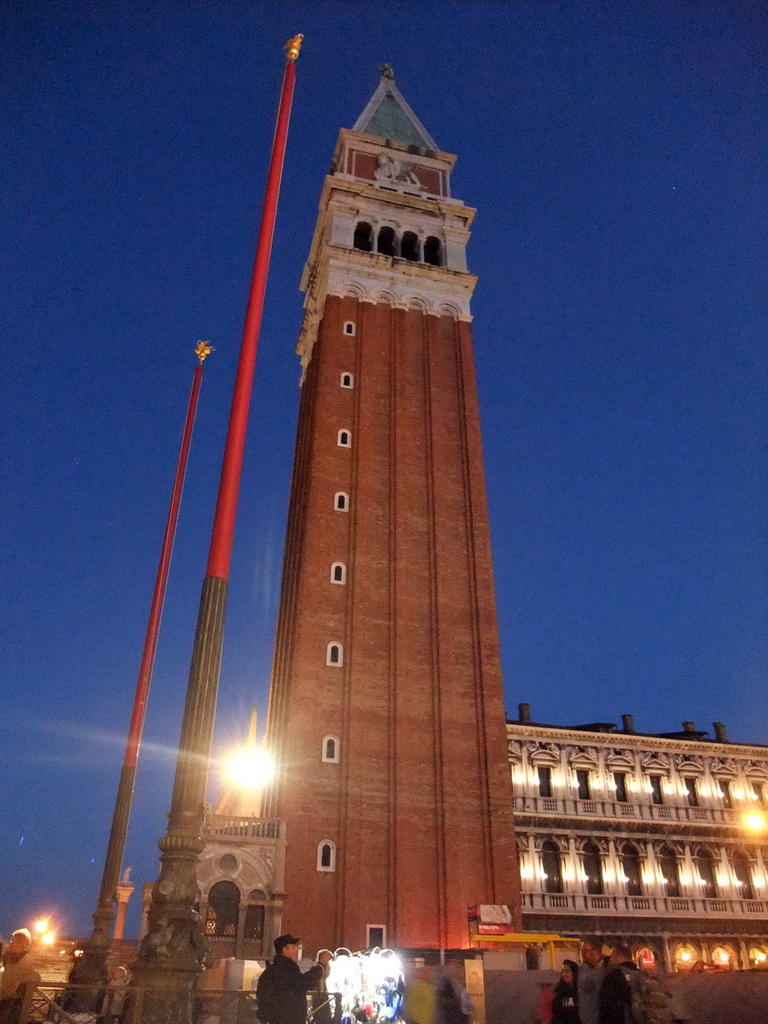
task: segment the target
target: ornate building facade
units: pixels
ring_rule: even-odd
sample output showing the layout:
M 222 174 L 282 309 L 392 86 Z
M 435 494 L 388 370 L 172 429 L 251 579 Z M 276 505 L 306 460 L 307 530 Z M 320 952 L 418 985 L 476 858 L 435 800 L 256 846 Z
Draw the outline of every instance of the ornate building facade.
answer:
M 306 312 L 298 347 L 304 369 L 266 740 L 277 761 L 277 780 L 268 799 L 267 813 L 286 822 L 285 925 L 313 947 L 393 945 L 418 949 L 468 946 L 467 907 L 478 903 L 520 906 L 495 602 L 470 321 L 470 299 L 477 279 L 467 271 L 465 249 L 474 212 L 450 193 L 454 157 L 441 151 L 402 97 L 385 65 L 380 85 L 352 131 L 341 131 L 320 202 L 320 214 L 303 282 Z
M 506 724 L 522 885 L 522 911 L 525 930 L 620 938 L 632 945 L 639 959 L 667 970 L 685 970 L 699 960 L 716 967 L 742 969 L 765 966 L 768 954 L 768 748 L 729 743 L 722 723 L 716 723 L 714 740 L 686 721 L 682 731 L 658 736 L 635 733 L 632 716 L 624 715 L 622 730 L 609 723 L 565 727 L 532 723 L 529 706 L 521 703 L 519 718 Z

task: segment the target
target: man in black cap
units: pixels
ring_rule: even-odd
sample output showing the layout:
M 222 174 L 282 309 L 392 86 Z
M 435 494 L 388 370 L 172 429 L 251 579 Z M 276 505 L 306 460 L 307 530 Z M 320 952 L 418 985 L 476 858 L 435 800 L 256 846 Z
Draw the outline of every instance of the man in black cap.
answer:
M 306 993 L 317 988 L 323 974 L 323 967 L 318 963 L 303 975 L 298 966 L 300 940 L 289 934 L 284 934 L 274 940 L 275 956 L 260 977 L 257 986 L 257 1014 L 262 1024 L 305 1024 L 307 1017 Z

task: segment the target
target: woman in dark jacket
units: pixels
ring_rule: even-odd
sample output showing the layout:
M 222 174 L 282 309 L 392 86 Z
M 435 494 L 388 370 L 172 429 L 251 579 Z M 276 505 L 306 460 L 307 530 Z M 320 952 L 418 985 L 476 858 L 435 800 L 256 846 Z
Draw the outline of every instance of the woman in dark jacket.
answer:
M 577 982 L 578 966 L 573 960 L 564 960 L 562 968 L 560 981 L 556 984 L 552 1006 L 552 1024 L 580 1024 L 578 1013 L 577 996 Z

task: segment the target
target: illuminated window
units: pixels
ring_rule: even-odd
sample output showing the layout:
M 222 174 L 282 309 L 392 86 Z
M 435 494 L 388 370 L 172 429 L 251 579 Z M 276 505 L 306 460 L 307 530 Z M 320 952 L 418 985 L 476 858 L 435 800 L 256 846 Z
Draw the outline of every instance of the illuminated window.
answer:
M 584 845 L 583 852 L 583 868 L 586 875 L 587 893 L 593 895 L 600 895 L 604 893 L 604 888 L 602 866 L 602 861 L 598 847 L 590 841 Z
M 348 336 L 356 336 L 356 327 L 355 323 L 350 321 L 345 321 L 343 328 L 343 333 Z
M 326 664 L 335 667 L 341 667 L 343 664 L 343 648 L 341 644 L 337 642 L 330 642 L 327 647 L 327 653 Z
M 334 510 L 348 512 L 349 504 L 349 496 L 344 492 L 337 492 L 334 497 Z
M 545 893 L 563 893 L 562 863 L 560 850 L 555 842 L 548 840 L 542 844 L 542 865 L 544 873 Z
M 317 870 L 323 872 L 331 872 L 335 871 L 336 861 L 336 851 L 335 844 L 329 840 L 323 840 L 318 844 L 317 851 Z
M 352 374 L 347 372 L 341 373 L 340 383 L 341 387 L 347 389 L 352 389 L 354 386 L 354 379 Z
M 338 432 L 337 439 L 337 445 L 340 447 L 351 447 L 351 431 L 343 429 Z
M 331 582 L 338 584 L 346 584 L 346 566 L 340 562 L 334 562 L 331 567 Z
M 627 843 L 622 847 L 621 854 L 621 862 L 625 880 L 627 895 L 632 896 L 641 896 L 643 892 L 642 880 L 640 862 L 640 857 L 637 849 L 631 844 Z
M 581 800 L 591 800 L 589 773 L 587 770 L 576 770 L 577 792 L 578 798 Z
M 738 891 L 741 898 L 751 900 L 755 898 L 751 877 L 750 865 L 747 857 L 743 854 L 737 851 L 732 857 L 732 864 L 737 883 Z
M 208 906 L 205 932 L 209 935 L 215 936 L 234 937 L 236 933 L 238 921 L 240 904 L 240 892 L 237 886 L 231 881 L 219 881 L 211 887 L 208 897 Z
M 695 862 L 702 885 L 702 895 L 706 898 L 717 898 L 719 894 L 716 879 L 716 875 L 713 856 L 707 849 L 700 848 L 697 853 Z
M 751 785 L 752 794 L 754 798 L 760 806 L 765 806 L 766 804 L 765 792 L 763 784 L 757 781 L 753 781 L 750 785 Z
M 729 809 L 733 807 L 732 795 L 729 781 L 723 780 L 719 780 L 719 789 L 721 798 L 722 798 L 724 807 Z
M 681 890 L 677 854 L 668 846 L 663 846 L 659 852 L 657 858 L 660 870 L 665 883 L 664 888 L 665 894 L 670 897 L 680 897 Z
M 699 807 L 699 802 L 696 777 L 684 777 L 684 783 L 686 791 L 687 801 L 688 805 L 692 807 Z
M 628 798 L 626 784 L 626 773 L 622 772 L 614 772 L 613 777 L 616 788 L 616 798 L 619 803 L 628 803 Z
M 664 803 L 661 780 L 661 776 L 657 775 L 652 775 L 648 778 L 650 779 L 652 799 L 653 804 L 660 805 Z
M 552 798 L 552 771 L 550 767 L 538 767 L 539 796 L 545 798 Z
M 328 735 L 323 739 L 321 760 L 326 763 L 339 763 L 339 740 L 336 736 Z

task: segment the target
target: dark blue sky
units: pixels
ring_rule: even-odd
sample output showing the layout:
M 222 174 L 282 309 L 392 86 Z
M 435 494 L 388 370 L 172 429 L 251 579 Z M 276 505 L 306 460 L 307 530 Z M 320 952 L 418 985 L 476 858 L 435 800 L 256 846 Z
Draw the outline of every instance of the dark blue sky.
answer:
M 473 306 L 505 684 L 510 715 L 526 699 L 540 722 L 616 721 L 630 711 L 643 732 L 725 720 L 733 740 L 768 743 L 766 587 L 766 167 L 765 5 L 746 2 L 348 2 L 10 2 L 3 4 L 0 117 L 5 143 L 2 189 L 2 579 L 3 674 L 0 843 L 0 934 L 52 911 L 66 933 L 86 933 L 97 890 L 198 338 L 212 339 L 218 350 L 207 363 L 147 721 L 126 862 L 139 880 L 154 878 L 166 811 L 282 66 L 281 44 L 298 30 L 305 33 L 258 365 L 233 562 L 216 742 L 218 752 L 242 736 L 251 703 L 265 711 L 298 396 L 299 364 L 293 352 L 303 310 L 298 286 L 338 128 L 352 126 L 377 84 L 379 63 L 391 60 L 402 92 L 442 149 L 459 154 L 453 193 L 479 210 L 468 258 L 480 281 Z

